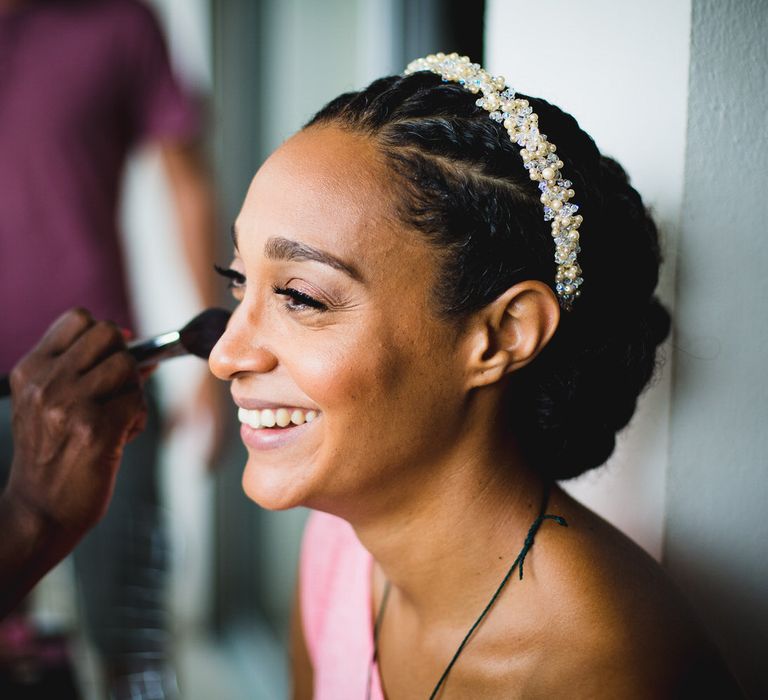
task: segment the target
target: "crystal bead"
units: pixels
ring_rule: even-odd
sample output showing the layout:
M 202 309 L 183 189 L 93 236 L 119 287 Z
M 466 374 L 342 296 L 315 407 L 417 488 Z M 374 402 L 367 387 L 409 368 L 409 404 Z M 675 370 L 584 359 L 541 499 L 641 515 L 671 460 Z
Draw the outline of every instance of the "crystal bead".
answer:
M 581 294 L 578 288 L 583 282 L 577 262 L 577 254 L 581 252 L 578 229 L 582 216 L 574 216 L 580 207 L 568 202 L 574 195 L 571 181 L 561 177 L 560 170 L 564 164 L 555 153 L 557 149 L 538 128 L 538 117 L 527 100 L 517 96 L 513 88 L 507 85 L 501 76 L 495 77 L 467 58 L 456 53 L 438 53 L 411 62 L 406 69 L 406 75 L 421 70 L 428 70 L 440 76 L 444 82 L 458 83 L 474 95 L 482 91 L 475 104 L 488 112 L 491 119 L 504 125 L 512 142 L 519 146 L 521 158 L 531 180 L 538 182 L 545 220 L 551 222 L 551 233 L 556 245 L 555 259 L 558 265 L 556 290 L 564 309 L 570 309 L 573 300 Z M 549 187 L 543 177 L 545 170 L 549 180 L 555 179 L 555 185 Z

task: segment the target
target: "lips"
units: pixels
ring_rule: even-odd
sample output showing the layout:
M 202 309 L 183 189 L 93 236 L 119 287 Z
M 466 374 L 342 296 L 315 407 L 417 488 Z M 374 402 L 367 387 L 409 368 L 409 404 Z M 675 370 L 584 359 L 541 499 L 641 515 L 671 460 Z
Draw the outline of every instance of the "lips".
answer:
M 318 419 L 320 414 L 316 411 L 285 407 L 276 408 L 250 409 L 239 407 L 238 416 L 241 422 L 240 434 L 245 445 L 254 450 L 261 451 L 287 447 L 294 443 L 311 428 L 310 423 Z

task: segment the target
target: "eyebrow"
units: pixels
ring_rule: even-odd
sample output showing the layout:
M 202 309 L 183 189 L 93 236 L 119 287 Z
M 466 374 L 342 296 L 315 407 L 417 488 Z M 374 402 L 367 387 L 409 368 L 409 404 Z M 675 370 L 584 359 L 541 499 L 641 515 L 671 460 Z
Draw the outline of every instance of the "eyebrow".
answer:
M 354 266 L 329 253 L 302 243 L 281 237 L 272 237 L 267 240 L 263 251 L 267 257 L 274 260 L 299 261 L 315 261 L 329 266 L 346 274 L 356 281 L 362 281 L 362 277 Z
M 356 281 L 363 282 L 362 276 L 354 266 L 331 254 L 303 243 L 282 237 L 270 237 L 264 247 L 264 255 L 273 260 L 298 261 L 315 261 L 329 266 L 346 274 Z M 233 223 L 230 230 L 233 243 L 236 250 L 238 249 L 238 236 L 236 227 Z

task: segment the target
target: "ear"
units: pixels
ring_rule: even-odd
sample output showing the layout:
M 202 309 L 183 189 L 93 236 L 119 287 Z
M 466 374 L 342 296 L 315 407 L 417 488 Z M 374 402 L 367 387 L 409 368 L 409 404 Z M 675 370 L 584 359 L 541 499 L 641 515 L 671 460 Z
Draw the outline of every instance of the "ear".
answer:
M 493 384 L 506 375 L 519 369 L 530 363 L 549 342 L 558 326 L 560 317 L 560 307 L 553 291 L 544 283 L 534 280 L 528 280 L 511 287 L 490 304 L 477 312 L 470 326 L 467 338 L 469 345 L 467 368 L 470 388 Z

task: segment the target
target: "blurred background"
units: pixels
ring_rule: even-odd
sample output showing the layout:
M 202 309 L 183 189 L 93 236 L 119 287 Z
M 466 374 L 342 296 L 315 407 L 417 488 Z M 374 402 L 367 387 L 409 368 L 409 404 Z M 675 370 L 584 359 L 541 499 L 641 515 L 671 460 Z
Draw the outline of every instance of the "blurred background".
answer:
M 228 232 L 252 176 L 266 156 L 330 98 L 402 69 L 413 58 L 440 50 L 466 53 L 520 91 L 543 96 L 573 114 L 604 151 L 622 161 L 663 230 L 666 260 L 661 293 L 677 321 L 663 370 L 607 466 L 568 485 L 569 490 L 628 533 L 667 567 L 683 588 L 752 697 L 768 697 L 768 610 L 765 506 L 768 502 L 765 374 L 762 349 L 768 340 L 767 281 L 768 239 L 759 166 L 768 159 L 765 135 L 768 5 L 760 0 L 649 0 L 643 3 L 590 0 L 579 3 L 552 0 L 545 5 L 509 0 L 464 3 L 433 0 L 151 0 L 165 32 L 175 71 L 205 107 L 205 147 L 217 195 L 218 264 L 227 265 L 231 252 Z M 169 523 L 172 580 L 170 596 L 177 666 L 184 698 L 230 700 L 288 697 L 286 632 L 304 512 L 267 513 L 246 499 L 239 486 L 244 455 L 231 410 L 228 442 L 218 470 L 209 474 L 203 460 L 211 426 L 183 424 L 166 437 L 162 453 L 163 506 Z M 129 163 L 122 201 L 122 233 L 142 334 L 174 329 L 197 312 L 200 303 L 180 252 L 169 185 L 157 154 L 150 149 L 136 153 Z M 68 562 L 52 573 L 36 595 L 36 615 L 47 624 L 79 627 Z M 160 400 L 167 415 L 192 400 L 190 377 L 204 371 L 199 360 L 182 358 L 159 369 Z M 88 698 L 103 697 L 89 640 L 78 638 L 78 675 Z

